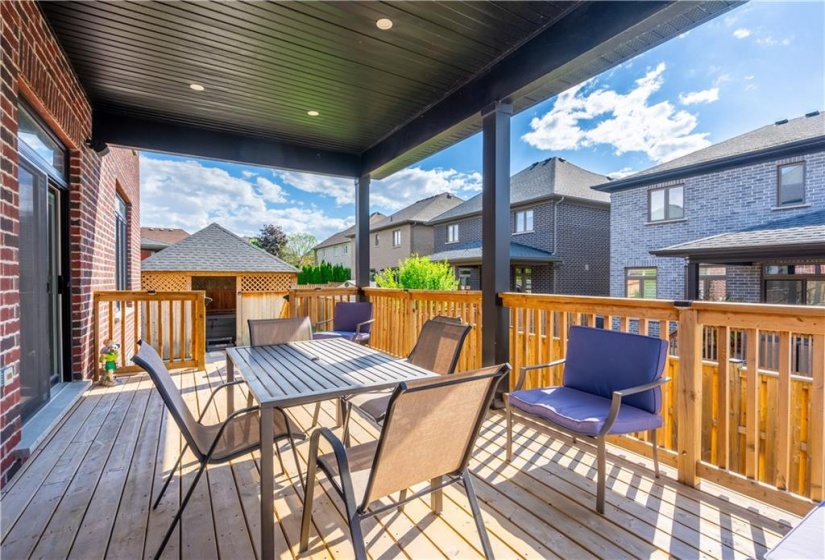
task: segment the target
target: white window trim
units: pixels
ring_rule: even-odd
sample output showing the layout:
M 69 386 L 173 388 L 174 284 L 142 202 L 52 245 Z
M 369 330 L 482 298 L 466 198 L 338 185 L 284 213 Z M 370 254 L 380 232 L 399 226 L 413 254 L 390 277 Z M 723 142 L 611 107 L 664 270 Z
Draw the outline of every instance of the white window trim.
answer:
M 530 209 L 521 210 L 515 212 L 514 227 L 514 234 L 518 235 L 528 233 L 533 233 L 535 230 L 535 223 L 534 225 L 535 218 L 535 214 L 534 209 L 530 208 Z M 526 216 L 528 212 L 532 214 L 532 220 L 533 224 L 530 229 L 526 229 L 527 226 L 526 221 Z M 519 228 L 519 218 L 520 214 L 524 216 L 524 221 L 525 229 L 520 231 Z
M 460 231 L 459 224 L 455 223 L 456 224 L 451 224 L 447 226 L 447 237 L 446 244 L 454 244 L 459 242 L 460 235 Z M 455 239 L 451 240 L 450 237 L 451 237 L 450 232 L 452 228 L 455 228 Z

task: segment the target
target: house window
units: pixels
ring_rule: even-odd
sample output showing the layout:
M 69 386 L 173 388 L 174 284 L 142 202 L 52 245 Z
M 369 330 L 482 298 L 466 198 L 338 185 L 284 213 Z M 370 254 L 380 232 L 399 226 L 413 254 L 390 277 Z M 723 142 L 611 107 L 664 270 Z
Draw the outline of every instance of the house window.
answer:
M 115 254 L 116 290 L 128 290 L 128 262 L 127 239 L 127 205 L 120 195 L 116 195 L 115 216 Z
M 782 165 L 778 167 L 778 187 L 777 202 L 778 206 L 793 205 L 805 203 L 805 163 L 796 163 L 794 164 Z
M 817 264 L 777 265 L 765 266 L 764 299 L 765 303 L 800 305 L 825 305 L 825 263 Z
M 348 254 L 348 245 L 343 245 L 342 250 L 343 248 L 343 253 L 344 255 Z
M 471 282 L 472 270 L 469 268 L 458 268 L 457 274 L 459 282 L 459 288 L 465 290 L 469 290 L 471 287 Z
M 520 211 L 516 213 L 515 226 L 515 232 L 518 233 L 533 232 L 533 223 L 534 211 L 532 210 Z
M 515 292 L 532 293 L 532 269 L 529 267 L 514 267 L 513 282 L 513 289 Z
M 459 236 L 459 224 L 452 224 L 447 227 L 447 243 L 454 243 L 458 242 Z
M 393 247 L 400 247 L 401 245 L 401 230 L 394 230 L 393 233 Z
M 649 191 L 649 221 L 653 222 L 680 219 L 684 217 L 684 186 L 677 186 L 657 189 Z
M 655 299 L 657 296 L 657 268 L 626 268 L 626 297 L 633 298 Z
M 714 266 L 700 265 L 699 270 L 699 291 L 698 296 L 700 300 L 711 301 L 725 301 L 727 295 L 726 290 L 726 267 L 722 266 Z
M 376 247 L 379 246 L 379 234 L 375 234 L 374 243 L 374 244 Z

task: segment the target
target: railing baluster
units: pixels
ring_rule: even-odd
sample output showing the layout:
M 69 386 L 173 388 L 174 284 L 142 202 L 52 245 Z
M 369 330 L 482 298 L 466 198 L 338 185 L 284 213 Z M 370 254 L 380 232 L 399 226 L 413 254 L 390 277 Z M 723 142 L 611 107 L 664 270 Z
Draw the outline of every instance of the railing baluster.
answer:
M 811 418 L 810 423 L 809 452 L 811 459 L 810 479 L 811 479 L 810 489 L 811 498 L 815 501 L 825 500 L 825 334 L 815 334 L 811 341 L 811 371 L 812 377 L 810 414 Z
M 746 366 L 746 456 L 745 473 L 748 478 L 758 479 L 759 435 L 760 431 L 759 420 L 759 375 L 758 371 L 760 340 L 760 330 L 751 328 L 746 330 Z
M 779 333 L 779 341 L 777 403 L 776 417 L 778 421 L 776 439 L 776 470 L 773 483 L 780 489 L 784 490 L 789 487 L 791 443 L 791 343 L 792 333 L 785 331 Z

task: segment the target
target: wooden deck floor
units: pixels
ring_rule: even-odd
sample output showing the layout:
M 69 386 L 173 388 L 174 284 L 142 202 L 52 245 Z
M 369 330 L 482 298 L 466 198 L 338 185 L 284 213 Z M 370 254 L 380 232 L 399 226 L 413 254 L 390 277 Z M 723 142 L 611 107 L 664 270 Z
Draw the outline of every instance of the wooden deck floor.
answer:
M 503 461 L 504 424 L 502 415 L 492 413 L 483 429 L 472 466 L 485 520 L 497 558 L 622 558 L 633 557 L 730 558 L 761 557 L 799 518 L 705 482 L 701 491 L 676 484 L 673 471 L 665 468 L 663 479 L 655 480 L 646 460 L 614 447 L 608 456 L 609 471 L 606 516 L 595 514 L 595 455 L 590 447 L 572 444 L 566 437 L 519 425 L 516 441 L 517 458 L 511 465 Z M 37 453 L 28 461 L 4 491 L 1 504 L 2 560 L 30 558 L 151 558 L 171 520 L 182 492 L 191 484 L 193 465 L 187 461 L 157 511 L 151 511 L 150 501 L 178 454 L 182 440 L 146 375 L 134 375 L 114 389 L 92 388 Z M 258 458 L 249 455 L 226 465 L 210 467 L 163 557 L 199 560 L 256 558 L 259 546 Z M 447 489 L 442 516 L 432 515 L 424 498 L 408 505 L 403 512 L 389 512 L 365 525 L 368 551 L 372 558 L 479 558 L 477 535 L 461 488 Z M 325 481 L 313 505 L 315 526 L 308 557 L 351 558 L 352 551 L 342 514 L 342 505 Z M 287 462 L 288 475 L 277 475 L 276 544 L 280 558 L 296 558 L 301 507 L 294 463 Z M 207 370 L 174 375 L 192 409 L 200 409 L 211 387 L 221 382 L 224 362 L 215 359 Z M 354 442 L 375 436 L 374 429 L 359 422 L 353 429 Z M 333 404 L 325 403 L 321 423 L 334 425 Z M 309 427 L 310 411 L 299 409 L 294 412 L 299 424 Z M 219 404 L 209 413 L 215 422 L 224 410 Z M 309 444 L 300 443 L 299 452 L 305 459 Z

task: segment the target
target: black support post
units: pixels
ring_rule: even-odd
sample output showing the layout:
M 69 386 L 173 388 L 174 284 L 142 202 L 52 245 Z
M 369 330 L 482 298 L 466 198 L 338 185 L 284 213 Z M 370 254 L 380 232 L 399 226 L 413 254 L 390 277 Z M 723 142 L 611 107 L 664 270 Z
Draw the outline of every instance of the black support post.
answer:
M 359 289 L 359 299 L 363 299 L 362 289 L 370 286 L 370 255 L 369 232 L 370 227 L 369 206 L 370 175 L 366 175 L 357 179 L 356 183 L 355 210 L 356 217 L 355 234 L 355 272 L 356 284 Z
M 510 120 L 513 108 L 510 104 L 496 103 L 483 116 L 483 183 L 482 206 L 482 362 L 485 366 L 509 361 L 509 315 L 498 294 L 509 290 L 510 280 L 510 262 L 509 247 L 511 234 L 510 227 Z M 508 387 L 508 381 L 503 379 L 499 391 Z
M 699 263 L 689 261 L 687 265 L 686 274 L 686 280 L 685 284 L 686 288 L 686 293 L 685 295 L 687 300 L 699 300 Z

